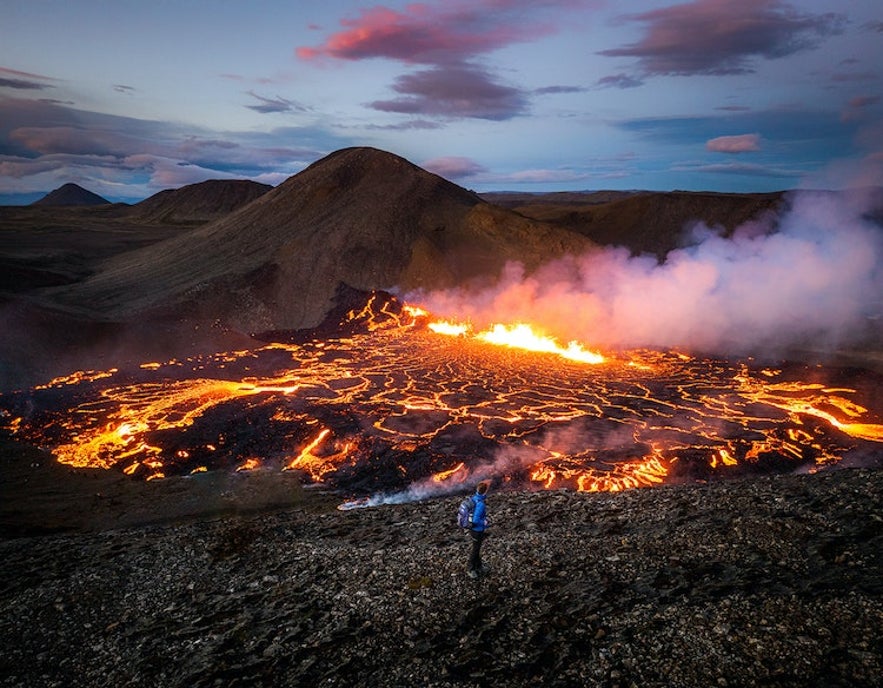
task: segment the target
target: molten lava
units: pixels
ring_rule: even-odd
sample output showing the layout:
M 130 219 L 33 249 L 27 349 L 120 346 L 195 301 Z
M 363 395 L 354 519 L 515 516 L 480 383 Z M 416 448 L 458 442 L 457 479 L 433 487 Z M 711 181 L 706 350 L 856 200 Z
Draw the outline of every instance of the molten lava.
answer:
M 455 491 L 476 480 L 494 478 L 512 485 L 597 491 L 647 487 L 666 482 L 796 469 L 817 470 L 836 463 L 852 452 L 878 453 L 883 437 L 880 409 L 871 409 L 855 387 L 842 384 L 843 374 L 814 367 L 753 368 L 746 362 L 695 358 L 676 352 L 637 351 L 604 357 L 575 342 L 565 346 L 524 325 L 498 325 L 477 333 L 468 325 L 432 321 L 427 312 L 375 294 L 364 305 L 346 312 L 344 334 L 276 343 L 248 350 L 136 366 L 134 370 L 77 372 L 32 389 L 0 397 L 0 425 L 16 439 L 50 449 L 61 462 L 80 467 L 113 468 L 144 480 L 211 470 L 299 470 L 308 479 L 358 494 L 429 494 Z
M 497 345 L 534 352 L 555 354 L 564 358 L 584 363 L 597 364 L 603 363 L 605 359 L 601 354 L 587 350 L 579 342 L 571 341 L 565 348 L 553 337 L 538 332 L 530 325 L 526 323 L 507 325 L 499 323 L 492 325 L 489 329 L 474 333 L 470 325 L 463 323 L 455 323 L 448 321 L 435 321 L 428 323 L 428 328 L 436 333 L 453 336 L 473 337 L 478 340 Z

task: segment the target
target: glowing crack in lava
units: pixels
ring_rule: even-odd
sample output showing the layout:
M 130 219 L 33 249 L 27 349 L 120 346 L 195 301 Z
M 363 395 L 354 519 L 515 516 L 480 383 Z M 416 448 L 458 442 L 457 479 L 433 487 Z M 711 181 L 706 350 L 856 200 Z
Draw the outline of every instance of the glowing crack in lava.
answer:
M 883 439 L 880 409 L 866 409 L 859 389 L 843 384 L 844 373 L 819 367 L 789 366 L 762 369 L 747 362 L 696 358 L 675 352 L 639 351 L 604 357 L 574 343 L 564 346 L 520 326 L 493 326 L 488 337 L 466 325 L 433 322 L 425 312 L 375 293 L 364 307 L 347 312 L 333 336 L 303 335 L 298 342 L 276 342 L 253 349 L 160 363 L 145 363 L 133 370 L 75 373 L 32 389 L 0 397 L 0 424 L 18 440 L 50 449 L 61 462 L 75 466 L 120 470 L 139 479 L 151 479 L 211 470 L 298 470 L 306 480 L 334 487 L 365 502 L 400 501 L 465 489 L 476 480 L 490 478 L 511 486 L 541 489 L 617 490 L 728 475 L 817 470 L 850 456 L 876 454 Z M 511 336 L 528 340 L 530 350 L 512 347 Z

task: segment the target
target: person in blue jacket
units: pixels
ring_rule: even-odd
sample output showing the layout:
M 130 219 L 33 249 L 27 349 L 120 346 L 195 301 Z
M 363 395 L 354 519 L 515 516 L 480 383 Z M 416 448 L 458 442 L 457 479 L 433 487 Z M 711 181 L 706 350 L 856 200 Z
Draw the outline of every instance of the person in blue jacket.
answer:
M 475 504 L 469 533 L 472 540 L 472 545 L 470 554 L 468 575 L 473 578 L 478 578 L 481 574 L 487 572 L 481 561 L 481 547 L 484 540 L 487 536 L 488 523 L 487 518 L 486 497 L 489 487 L 489 482 L 483 481 L 477 485 L 473 499 Z

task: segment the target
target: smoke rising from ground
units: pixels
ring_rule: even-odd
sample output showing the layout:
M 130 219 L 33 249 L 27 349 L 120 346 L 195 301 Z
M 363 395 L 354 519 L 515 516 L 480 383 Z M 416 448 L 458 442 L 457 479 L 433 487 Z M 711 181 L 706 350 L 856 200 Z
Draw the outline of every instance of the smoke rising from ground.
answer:
M 699 225 L 694 231 L 692 246 L 671 251 L 662 262 L 651 256 L 633 256 L 625 248 L 602 248 L 580 256 L 571 256 L 549 263 L 528 276 L 521 265 L 509 264 L 495 286 L 479 290 L 459 289 L 407 295 L 409 300 L 424 306 L 437 317 L 471 321 L 478 328 L 494 322 L 531 322 L 565 342 L 575 339 L 588 345 L 610 348 L 676 348 L 713 353 L 759 353 L 790 346 L 840 346 L 866 333 L 883 311 L 883 230 L 862 215 L 865 209 L 850 193 L 798 192 L 779 218 L 767 217 L 742 226 L 726 239 L 713 229 Z

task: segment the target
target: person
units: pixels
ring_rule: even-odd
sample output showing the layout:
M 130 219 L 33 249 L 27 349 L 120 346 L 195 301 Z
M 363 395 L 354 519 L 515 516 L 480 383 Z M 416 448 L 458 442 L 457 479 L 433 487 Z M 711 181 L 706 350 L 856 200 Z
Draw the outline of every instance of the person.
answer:
M 475 506 L 473 511 L 472 522 L 469 532 L 472 542 L 469 563 L 468 575 L 472 578 L 477 578 L 482 574 L 488 570 L 483 566 L 481 558 L 481 546 L 487 535 L 488 522 L 487 518 L 486 497 L 489 487 L 489 481 L 482 481 L 477 486 L 473 498 Z

